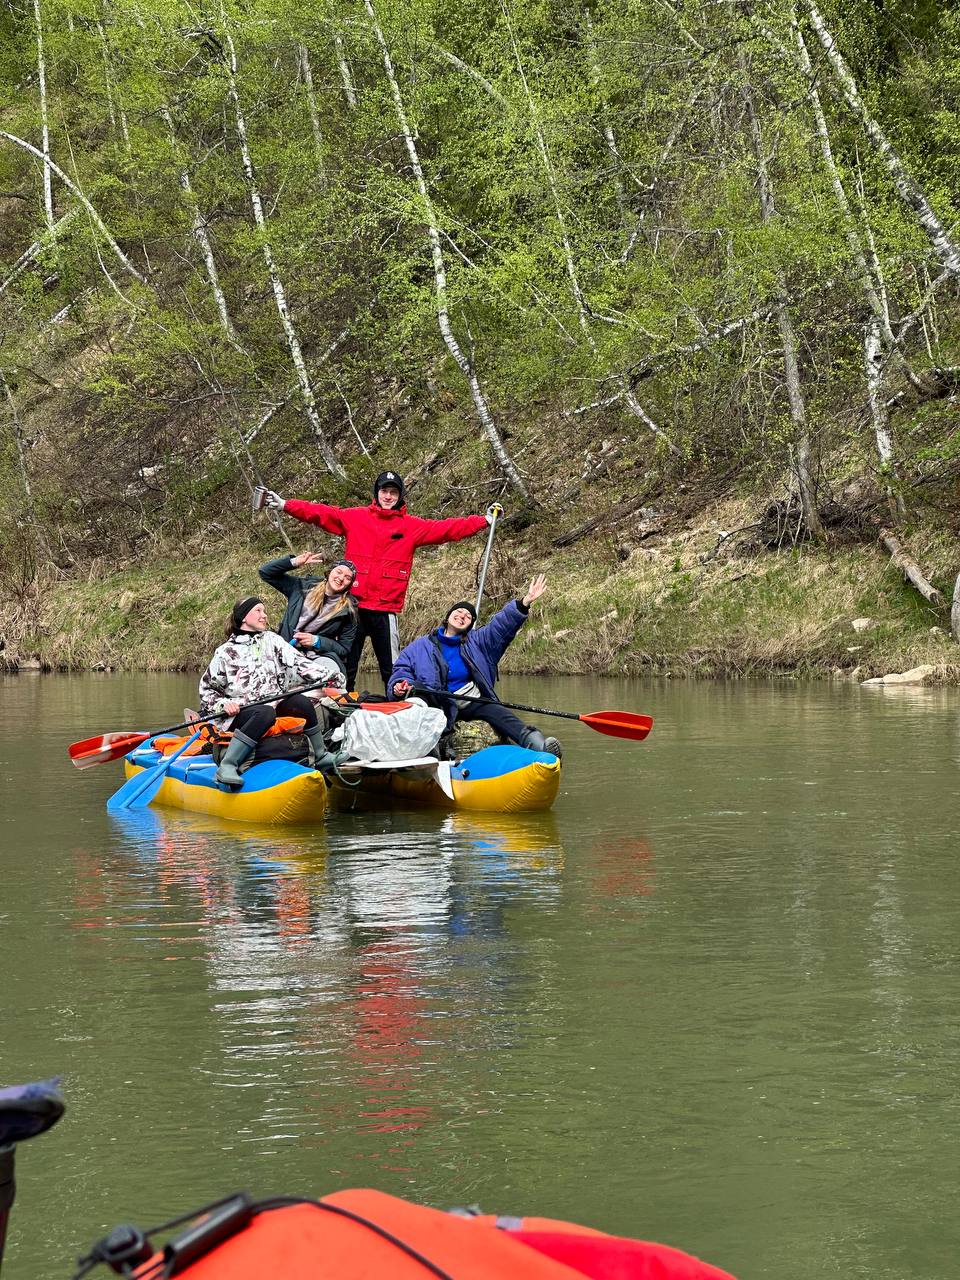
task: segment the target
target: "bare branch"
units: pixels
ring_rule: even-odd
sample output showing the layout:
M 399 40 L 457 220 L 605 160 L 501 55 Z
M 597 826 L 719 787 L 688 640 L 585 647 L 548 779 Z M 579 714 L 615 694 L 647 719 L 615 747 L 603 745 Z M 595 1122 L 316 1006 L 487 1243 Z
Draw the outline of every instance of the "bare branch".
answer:
M 92 204 L 76 183 L 48 156 L 44 157 L 42 152 L 28 142 L 4 130 L 0 130 L 0 137 L 22 148 L 48 164 L 50 168 L 79 200 L 101 234 L 125 269 L 141 283 L 146 284 L 145 278 L 130 261 L 122 251 Z

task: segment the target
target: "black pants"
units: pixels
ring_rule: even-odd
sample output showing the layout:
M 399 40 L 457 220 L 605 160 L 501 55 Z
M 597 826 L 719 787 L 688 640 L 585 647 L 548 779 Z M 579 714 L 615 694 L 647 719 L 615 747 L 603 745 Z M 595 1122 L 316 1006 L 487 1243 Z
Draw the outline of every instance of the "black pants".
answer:
M 318 722 L 315 704 L 303 694 L 292 694 L 279 701 L 275 707 L 267 705 L 246 708 L 240 711 L 233 722 L 232 729 L 242 731 L 245 736 L 254 741 L 259 741 L 279 716 L 292 716 L 302 718 L 306 721 L 306 730 L 313 728 Z
M 480 719 L 488 723 L 503 736 L 519 745 L 523 746 L 531 727 L 522 722 L 513 712 L 495 700 L 485 699 L 481 701 L 462 704 L 457 710 L 457 720 L 467 721 Z
M 390 695 L 386 687 L 399 651 L 399 634 L 396 614 L 364 608 L 358 608 L 358 624 L 355 638 L 346 662 L 346 672 L 347 690 L 356 689 L 356 678 L 366 638 L 371 640 L 385 690 Z

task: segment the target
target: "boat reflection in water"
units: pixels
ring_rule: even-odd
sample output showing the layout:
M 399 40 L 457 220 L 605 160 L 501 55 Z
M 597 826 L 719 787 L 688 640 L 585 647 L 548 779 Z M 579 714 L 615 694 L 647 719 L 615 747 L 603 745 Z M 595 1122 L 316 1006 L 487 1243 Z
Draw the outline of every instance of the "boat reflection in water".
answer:
M 221 1054 L 209 1067 L 223 1086 L 244 1087 L 245 1115 L 238 1139 L 271 1146 L 294 1139 L 307 1147 L 339 1149 L 337 1169 L 346 1177 L 371 1179 L 370 1165 L 395 1173 L 410 1168 L 414 1148 L 435 1147 L 465 1106 L 482 1113 L 492 1107 L 489 1092 L 450 1078 L 466 1056 L 485 1077 L 489 1063 L 523 1037 L 534 1013 L 549 930 L 535 928 L 533 938 L 516 933 L 530 915 L 559 910 L 564 857 L 552 815 L 402 812 L 337 816 L 323 828 L 234 827 L 207 817 L 173 810 L 145 809 L 114 818 L 132 895 L 152 906 L 139 937 L 146 948 L 157 940 L 158 915 L 178 922 L 175 939 L 182 949 L 193 934 L 192 960 L 209 992 Z

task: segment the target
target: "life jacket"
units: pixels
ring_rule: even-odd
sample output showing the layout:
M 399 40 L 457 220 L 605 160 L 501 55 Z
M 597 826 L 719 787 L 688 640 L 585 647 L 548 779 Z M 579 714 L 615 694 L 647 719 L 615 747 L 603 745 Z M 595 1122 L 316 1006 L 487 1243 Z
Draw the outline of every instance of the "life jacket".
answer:
M 209 752 L 212 743 L 225 743 L 233 735 L 208 724 L 203 729 L 200 737 L 183 752 L 185 756 Z M 301 733 L 306 723 L 305 718 L 292 716 L 279 716 L 261 737 L 268 737 L 282 734 Z M 177 736 L 164 735 L 153 739 L 152 746 L 163 755 L 171 754 L 188 741 L 192 734 Z
M 410 707 L 411 703 L 407 701 L 390 701 L 379 695 L 366 694 L 362 696 L 355 692 L 340 693 L 335 691 L 331 701 L 335 702 L 337 707 L 346 711 L 360 709 L 388 714 L 392 714 Z
M 444 1280 L 604 1280 L 733 1280 L 730 1275 L 673 1248 L 609 1235 L 570 1223 L 546 1219 L 510 1219 L 437 1211 L 373 1190 L 346 1190 L 313 1202 L 284 1199 L 253 1204 L 244 1196 L 216 1205 L 155 1253 L 143 1237 L 130 1274 L 138 1280 L 157 1280 L 174 1275 L 200 1280 L 420 1280 L 429 1275 Z M 100 1251 L 130 1228 L 122 1228 L 96 1246 L 89 1260 L 108 1261 Z

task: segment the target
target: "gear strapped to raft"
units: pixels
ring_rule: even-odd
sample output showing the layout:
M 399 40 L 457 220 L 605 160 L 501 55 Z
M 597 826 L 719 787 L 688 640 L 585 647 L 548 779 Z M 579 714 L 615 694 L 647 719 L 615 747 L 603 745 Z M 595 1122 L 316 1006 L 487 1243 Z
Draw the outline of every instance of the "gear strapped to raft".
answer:
M 550 1219 L 484 1216 L 469 1210 L 438 1211 L 373 1190 L 346 1190 L 318 1200 L 287 1196 L 258 1201 L 241 1192 L 146 1232 L 131 1226 L 118 1227 L 83 1256 L 73 1280 L 80 1280 L 100 1265 L 132 1280 L 166 1280 L 183 1274 L 193 1280 L 264 1280 L 278 1275 L 278 1265 L 289 1280 L 363 1280 L 374 1275 L 409 1280 L 431 1275 L 446 1280 L 573 1280 L 585 1276 L 597 1280 L 732 1280 L 729 1274 L 678 1250 L 658 1244 L 613 1236 L 568 1222 Z M 150 1239 L 184 1227 L 159 1248 Z

